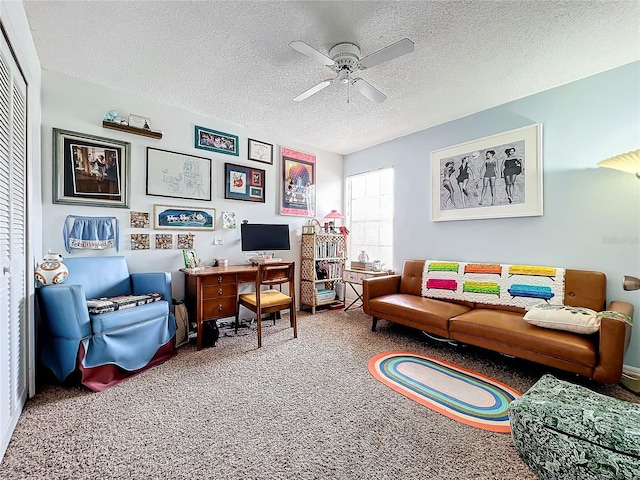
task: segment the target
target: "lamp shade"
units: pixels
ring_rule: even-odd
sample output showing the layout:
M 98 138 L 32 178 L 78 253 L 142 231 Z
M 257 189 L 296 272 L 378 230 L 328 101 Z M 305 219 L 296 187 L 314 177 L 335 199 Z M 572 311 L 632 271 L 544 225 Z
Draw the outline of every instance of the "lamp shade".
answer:
M 330 210 L 332 211 L 323 218 L 339 218 L 341 219 L 345 217 L 335 209 L 334 210 Z
M 640 289 L 640 279 L 632 276 L 626 276 L 625 274 L 623 282 L 623 289 L 627 291 L 631 291 Z
M 610 168 L 634 174 L 640 179 L 640 149 L 634 151 L 621 154 L 615 156 L 601 161 L 596 164 L 600 167 Z

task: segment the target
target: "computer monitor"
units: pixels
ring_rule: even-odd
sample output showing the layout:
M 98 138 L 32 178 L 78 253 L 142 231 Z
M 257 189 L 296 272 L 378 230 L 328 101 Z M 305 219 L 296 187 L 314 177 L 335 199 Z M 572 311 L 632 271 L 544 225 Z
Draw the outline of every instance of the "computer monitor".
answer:
M 289 224 L 261 224 L 241 223 L 241 248 L 243 252 L 253 251 L 258 252 L 284 250 L 290 250 Z

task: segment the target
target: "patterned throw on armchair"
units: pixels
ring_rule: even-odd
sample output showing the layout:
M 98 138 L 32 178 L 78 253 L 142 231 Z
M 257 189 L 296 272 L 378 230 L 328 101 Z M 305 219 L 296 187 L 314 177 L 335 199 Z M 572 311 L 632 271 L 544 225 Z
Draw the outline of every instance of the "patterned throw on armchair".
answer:
M 52 371 L 60 382 L 64 382 L 76 369 L 80 371 L 82 384 L 94 391 L 101 391 L 133 375 L 165 361 L 175 354 L 174 337 L 176 330 L 175 318 L 171 310 L 171 276 L 168 272 L 150 273 L 129 273 L 125 257 L 119 256 L 69 258 L 64 261 L 70 273 L 63 284 L 44 286 L 37 290 L 42 318 L 42 325 L 39 335 L 40 362 Z

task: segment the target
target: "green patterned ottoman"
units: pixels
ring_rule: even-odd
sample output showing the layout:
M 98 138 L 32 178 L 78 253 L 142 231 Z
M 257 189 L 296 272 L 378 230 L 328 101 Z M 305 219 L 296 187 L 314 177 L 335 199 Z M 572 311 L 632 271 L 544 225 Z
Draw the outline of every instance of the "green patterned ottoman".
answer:
M 596 393 L 584 387 L 560 380 L 550 375 L 544 375 L 533 387 L 510 404 L 509 413 L 513 440 L 521 458 L 531 469 L 543 479 L 601 480 L 606 479 L 640 480 L 640 405 L 619 400 Z

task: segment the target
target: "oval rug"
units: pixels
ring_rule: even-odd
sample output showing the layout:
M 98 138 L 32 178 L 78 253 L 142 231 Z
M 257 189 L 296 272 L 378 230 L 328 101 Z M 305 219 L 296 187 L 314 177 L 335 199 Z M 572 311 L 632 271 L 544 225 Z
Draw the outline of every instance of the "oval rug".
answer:
M 521 396 L 520 392 L 496 380 L 476 372 L 424 355 L 408 352 L 385 352 L 372 358 L 369 362 L 368 367 L 371 374 L 382 383 L 405 396 L 435 411 L 455 420 L 474 427 L 495 432 L 507 433 L 511 431 L 508 414 L 508 407 L 511 401 Z

